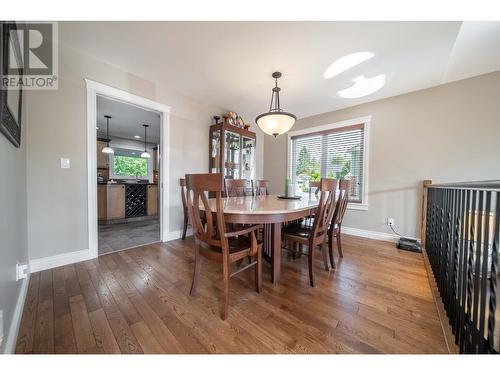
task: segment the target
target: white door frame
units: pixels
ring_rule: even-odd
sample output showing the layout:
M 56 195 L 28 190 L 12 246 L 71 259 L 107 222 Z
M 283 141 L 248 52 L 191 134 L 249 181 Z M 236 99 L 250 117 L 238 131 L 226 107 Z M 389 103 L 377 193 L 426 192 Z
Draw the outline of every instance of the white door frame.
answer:
M 96 129 L 97 123 L 97 96 L 104 96 L 119 101 L 147 109 L 157 111 L 161 113 L 160 141 L 160 173 L 159 177 L 160 207 L 159 213 L 160 219 L 160 237 L 161 241 L 166 241 L 169 230 L 169 216 L 168 212 L 169 204 L 169 167 L 168 163 L 169 157 L 170 125 L 170 113 L 171 107 L 131 93 L 87 79 L 85 79 L 87 91 L 87 160 L 88 182 L 88 228 L 89 254 L 92 259 L 98 257 L 98 234 L 97 199 L 97 148 L 96 143 L 97 133 Z

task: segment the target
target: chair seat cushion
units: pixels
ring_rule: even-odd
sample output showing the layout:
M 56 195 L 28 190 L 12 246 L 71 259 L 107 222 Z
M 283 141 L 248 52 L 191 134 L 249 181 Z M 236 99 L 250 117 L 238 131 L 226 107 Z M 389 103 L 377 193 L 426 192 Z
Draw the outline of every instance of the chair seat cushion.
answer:
M 312 226 L 305 224 L 307 223 L 300 222 L 302 223 L 294 223 L 287 226 L 282 229 L 282 234 L 284 235 L 288 234 L 294 236 L 308 238 L 311 234 Z

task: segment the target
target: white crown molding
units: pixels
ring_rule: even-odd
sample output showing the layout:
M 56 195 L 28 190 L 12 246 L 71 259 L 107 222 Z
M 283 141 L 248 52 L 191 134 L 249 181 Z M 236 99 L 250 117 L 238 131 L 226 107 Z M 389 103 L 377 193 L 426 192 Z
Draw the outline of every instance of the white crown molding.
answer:
M 20 291 L 14 311 L 10 327 L 8 331 L 8 335 L 6 341 L 3 352 L 5 354 L 13 354 L 15 351 L 16 343 L 22 317 L 23 311 L 24 306 L 27 294 L 30 277 L 29 273 L 28 275 L 29 276 L 22 280 L 22 283 Z

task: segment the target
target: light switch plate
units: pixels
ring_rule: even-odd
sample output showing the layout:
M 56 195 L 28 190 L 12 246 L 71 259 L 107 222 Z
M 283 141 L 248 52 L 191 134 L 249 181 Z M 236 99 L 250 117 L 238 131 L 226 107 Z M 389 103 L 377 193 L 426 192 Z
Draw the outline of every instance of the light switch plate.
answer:
M 64 169 L 69 169 L 70 167 L 70 159 L 68 158 L 61 158 L 60 160 L 61 164 L 61 168 Z

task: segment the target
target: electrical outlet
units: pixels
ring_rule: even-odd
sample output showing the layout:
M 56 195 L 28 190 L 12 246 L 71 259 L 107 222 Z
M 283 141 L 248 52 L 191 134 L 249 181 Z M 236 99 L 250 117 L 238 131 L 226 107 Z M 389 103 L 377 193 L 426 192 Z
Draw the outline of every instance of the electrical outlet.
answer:
M 3 317 L 3 310 L 0 310 L 0 346 L 2 345 L 4 336 Z
M 389 218 L 391 217 L 387 218 L 387 225 L 392 226 L 394 226 L 395 222 L 394 223 L 394 218 Z
M 28 273 L 28 264 L 18 263 L 16 265 L 16 281 L 18 281 L 27 277 Z

